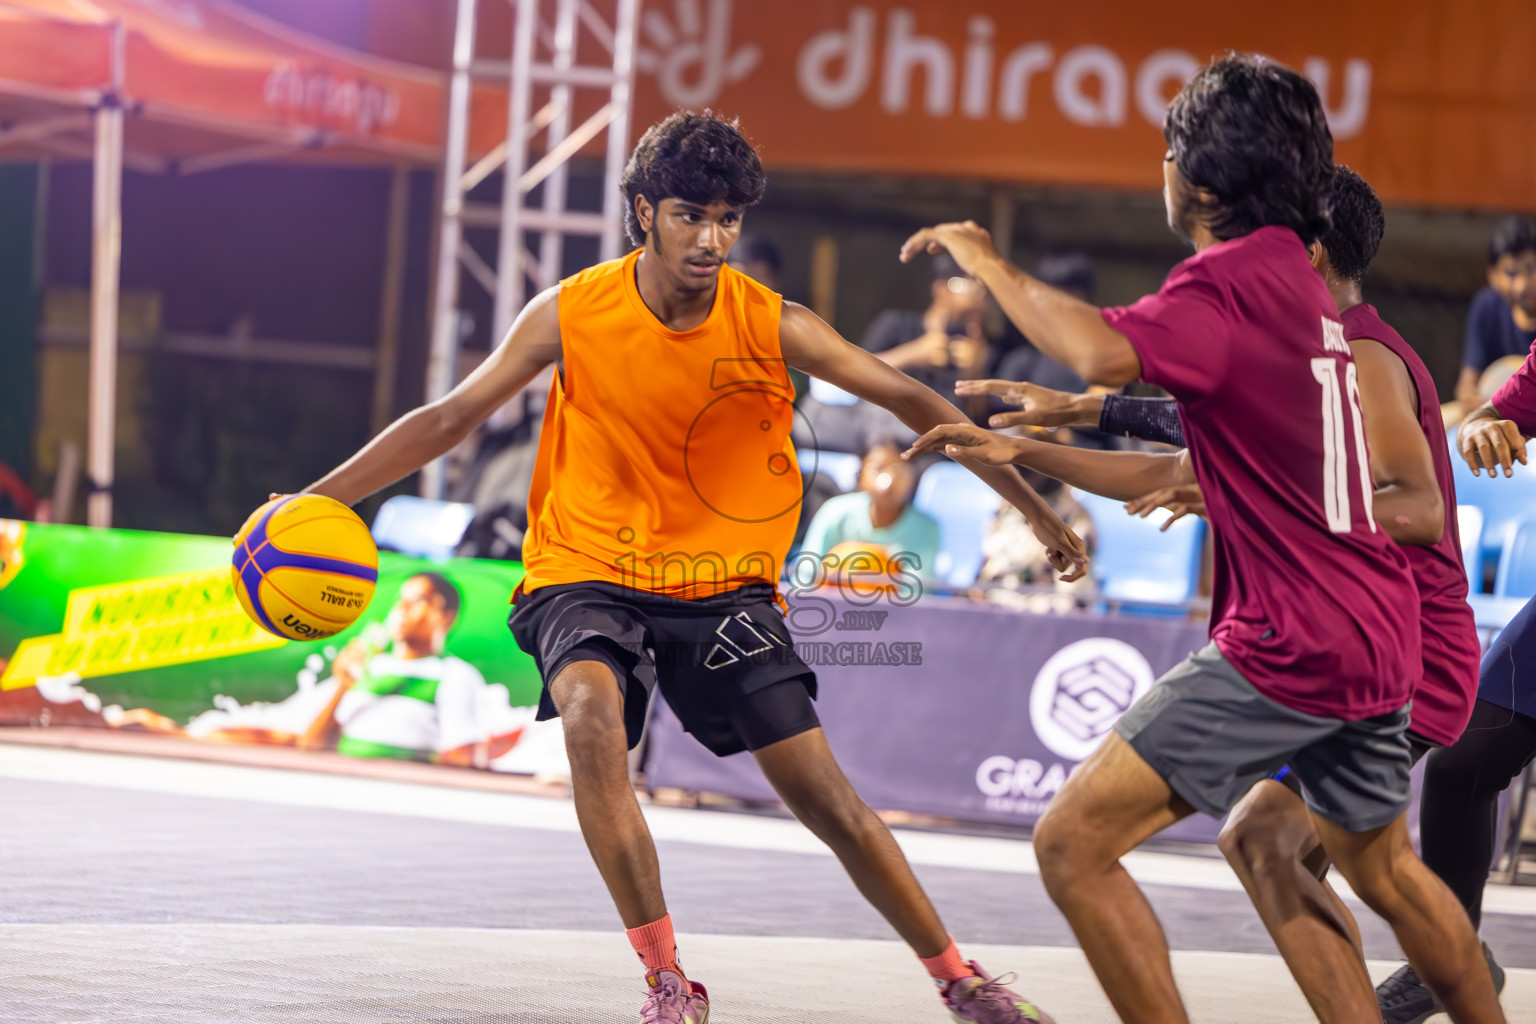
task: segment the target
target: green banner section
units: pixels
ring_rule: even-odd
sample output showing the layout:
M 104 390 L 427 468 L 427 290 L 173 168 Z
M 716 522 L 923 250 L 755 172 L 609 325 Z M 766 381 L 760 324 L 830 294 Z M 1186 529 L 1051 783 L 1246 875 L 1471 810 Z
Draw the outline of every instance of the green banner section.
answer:
M 458 559 L 443 564 L 381 552 L 377 597 L 357 624 L 323 643 L 288 642 L 267 634 L 246 617 L 232 594 L 229 539 L 0 521 L 0 724 L 80 724 L 177 734 L 197 739 L 335 749 L 354 756 L 401 757 L 512 770 L 560 771 L 559 743 L 544 741 L 536 758 L 526 748 L 534 734 L 558 724 L 532 722 L 542 683 L 532 660 L 518 649 L 506 629 L 510 595 L 523 574 L 517 563 Z

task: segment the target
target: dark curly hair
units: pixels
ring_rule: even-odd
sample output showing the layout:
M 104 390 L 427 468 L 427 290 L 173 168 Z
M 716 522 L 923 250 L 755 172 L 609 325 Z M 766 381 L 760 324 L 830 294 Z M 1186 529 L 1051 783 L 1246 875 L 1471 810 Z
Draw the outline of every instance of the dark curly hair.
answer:
M 1192 189 L 1207 189 L 1215 198 L 1205 209 L 1209 227 L 1218 239 L 1229 240 L 1271 225 L 1290 227 L 1309 245 L 1328 231 L 1327 201 L 1334 173 L 1333 142 L 1321 101 L 1313 84 L 1295 71 L 1266 57 L 1232 52 L 1198 72 L 1170 104 L 1163 133 L 1179 172 Z
M 1331 227 L 1321 240 L 1333 270 L 1346 279 L 1360 283 L 1374 258 L 1384 234 L 1384 213 L 1382 204 L 1372 188 L 1363 178 L 1347 166 L 1338 165 L 1329 203 Z
M 724 120 L 707 111 L 678 111 L 653 125 L 644 134 L 629 159 L 620 188 L 626 203 L 625 230 L 636 247 L 646 243 L 635 214 L 635 197 L 643 195 L 654 207 L 668 197 L 700 204 L 723 201 L 732 206 L 745 208 L 757 204 L 765 194 L 766 178 L 758 154 L 743 135 L 736 119 Z

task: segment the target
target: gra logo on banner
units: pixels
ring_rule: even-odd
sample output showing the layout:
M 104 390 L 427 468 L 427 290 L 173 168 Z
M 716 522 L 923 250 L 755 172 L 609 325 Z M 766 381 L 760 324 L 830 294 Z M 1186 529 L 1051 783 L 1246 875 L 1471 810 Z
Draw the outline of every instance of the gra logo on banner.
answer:
M 1154 675 L 1145 657 L 1133 646 L 1116 638 L 1097 637 L 1076 641 L 1053 654 L 1035 677 L 1030 698 L 1031 723 L 1041 742 L 1057 756 L 1082 762 L 1092 753 L 1122 714 L 1153 685 Z

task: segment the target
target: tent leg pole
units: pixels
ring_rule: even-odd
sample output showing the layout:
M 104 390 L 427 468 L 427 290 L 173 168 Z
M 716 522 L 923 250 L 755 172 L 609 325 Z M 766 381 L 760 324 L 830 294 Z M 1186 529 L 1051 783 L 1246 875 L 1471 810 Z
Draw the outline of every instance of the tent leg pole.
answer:
M 453 64 L 446 116 L 445 150 L 441 184 L 441 200 L 436 247 L 430 344 L 425 397 L 428 404 L 446 395 L 457 382 L 456 365 L 460 326 L 458 311 L 459 249 L 462 237 L 463 183 L 471 99 L 470 67 L 474 56 L 476 0 L 457 0 Z M 420 479 L 421 496 L 440 499 L 445 489 L 445 458 L 438 458 L 423 468 Z
M 91 287 L 90 365 L 87 464 L 89 487 L 86 522 L 93 527 L 110 527 L 112 520 L 117 370 L 124 110 L 113 103 L 95 111 L 95 145 L 93 167 L 93 249 Z

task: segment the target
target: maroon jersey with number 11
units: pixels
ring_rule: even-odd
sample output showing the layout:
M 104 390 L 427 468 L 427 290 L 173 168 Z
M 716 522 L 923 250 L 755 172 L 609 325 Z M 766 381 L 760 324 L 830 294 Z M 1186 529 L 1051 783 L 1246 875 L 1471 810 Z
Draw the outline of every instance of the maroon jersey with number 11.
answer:
M 1185 438 L 1215 537 L 1215 575 L 1211 637 L 1230 662 L 1265 696 L 1303 713 L 1354 721 L 1395 711 L 1406 705 L 1422 674 L 1418 594 L 1403 551 L 1380 530 L 1371 512 L 1372 484 L 1353 359 L 1334 303 L 1295 231 L 1269 227 L 1210 247 L 1176 266 L 1159 292 L 1127 307 L 1104 311 L 1106 322 L 1127 337 L 1139 355 L 1144 380 L 1163 387 L 1177 399 Z

